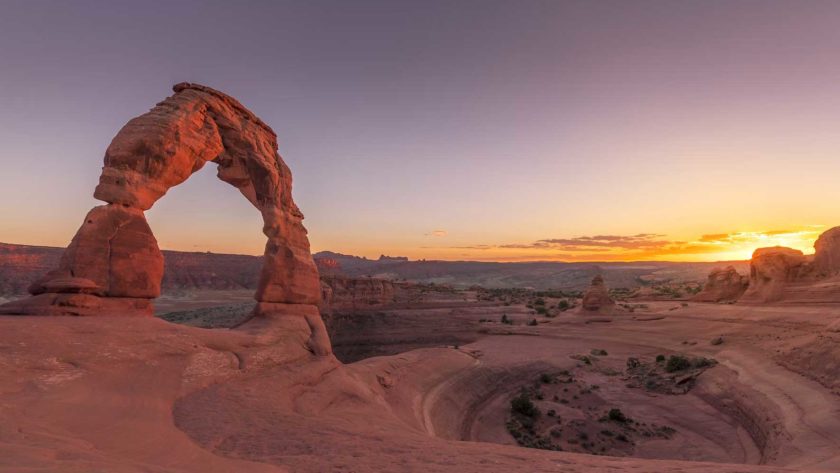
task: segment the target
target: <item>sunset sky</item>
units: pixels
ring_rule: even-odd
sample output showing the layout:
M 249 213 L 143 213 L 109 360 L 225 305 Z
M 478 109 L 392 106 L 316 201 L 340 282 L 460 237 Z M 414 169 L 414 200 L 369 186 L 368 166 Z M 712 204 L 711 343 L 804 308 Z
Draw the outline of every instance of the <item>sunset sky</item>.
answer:
M 383 254 L 432 259 L 613 261 L 618 260 L 745 260 L 755 248 L 780 244 L 811 252 L 815 236 L 840 222 L 840 1 L 526 1 L 353 1 L 243 2 L 0 1 L 0 217 L 1 242 L 65 246 L 96 201 L 92 196 L 107 145 L 121 126 L 171 93 L 174 82 L 199 82 L 232 94 L 277 131 L 281 154 L 294 173 L 294 197 L 304 213 L 313 249 L 374 257 Z M 234 188 L 218 180 L 212 163 L 154 205 L 147 215 L 162 249 L 261 254 L 264 243 L 259 215 Z

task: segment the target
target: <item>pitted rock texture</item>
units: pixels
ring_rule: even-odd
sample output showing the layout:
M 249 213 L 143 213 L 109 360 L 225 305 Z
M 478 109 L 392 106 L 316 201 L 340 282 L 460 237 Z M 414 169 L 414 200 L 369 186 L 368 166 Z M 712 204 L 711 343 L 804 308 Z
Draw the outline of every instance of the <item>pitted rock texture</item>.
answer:
M 701 292 L 691 299 L 700 302 L 728 302 L 738 300 L 745 292 L 749 284 L 749 277 L 739 274 L 733 266 L 728 266 L 724 268 L 717 268 L 711 271 L 705 284 Z
M 592 280 L 590 287 L 586 291 L 582 299 L 582 311 L 596 312 L 611 309 L 615 303 L 609 295 L 609 292 L 601 275 L 596 275 Z

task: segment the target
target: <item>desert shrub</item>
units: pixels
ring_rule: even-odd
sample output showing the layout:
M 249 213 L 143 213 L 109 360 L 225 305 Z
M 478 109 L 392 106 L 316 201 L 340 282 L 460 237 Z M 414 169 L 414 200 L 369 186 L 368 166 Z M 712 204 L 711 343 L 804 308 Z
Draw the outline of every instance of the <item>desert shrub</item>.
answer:
M 620 409 L 616 408 L 612 408 L 608 413 L 607 418 L 611 421 L 621 423 L 626 423 L 630 421 L 630 420 Z
M 553 382 L 555 380 L 554 379 L 551 375 L 547 373 L 542 373 L 544 374 L 541 374 L 539 379 L 541 383 L 545 384 L 549 384 Z
M 679 355 L 671 355 L 666 363 L 665 370 L 670 373 L 671 372 L 681 371 L 687 369 L 691 367 L 691 362 L 686 357 Z
M 547 308 L 544 306 L 538 306 L 536 310 L 537 314 L 546 315 L 548 312 Z
M 691 367 L 696 368 L 702 368 L 711 366 L 715 364 L 714 360 L 703 357 L 695 358 L 691 361 Z
M 538 324 L 537 320 L 536 319 L 532 319 L 526 324 L 529 326 L 537 326 Z
M 513 321 L 506 315 L 508 314 L 503 314 L 501 318 L 501 323 L 503 324 L 512 325 L 513 323 Z
M 526 417 L 532 418 L 539 415 L 539 411 L 535 404 L 531 400 L 526 392 L 522 392 L 511 400 L 511 413 L 520 414 Z
M 542 298 L 538 298 L 534 301 L 534 305 L 537 306 L 544 306 L 545 304 L 545 300 Z
M 596 356 L 607 356 L 608 354 L 609 353 L 605 350 L 601 349 L 593 349 L 589 352 L 593 355 Z
M 559 310 L 564 311 L 569 309 L 571 307 L 568 301 L 569 300 L 563 299 L 559 301 L 557 306 Z
M 661 354 L 656 356 L 656 362 L 659 363 L 664 362 L 666 359 L 665 355 L 664 355 Z

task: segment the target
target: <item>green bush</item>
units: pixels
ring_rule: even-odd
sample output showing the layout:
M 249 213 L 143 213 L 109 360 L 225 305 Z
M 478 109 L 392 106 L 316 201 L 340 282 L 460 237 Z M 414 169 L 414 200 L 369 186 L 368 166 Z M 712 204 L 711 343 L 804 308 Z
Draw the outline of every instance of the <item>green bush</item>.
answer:
M 620 409 L 616 408 L 612 408 L 608 413 L 608 420 L 621 423 L 626 423 L 630 421 Z
M 525 391 L 523 392 L 511 400 L 511 412 L 517 414 L 532 418 L 539 415 L 539 410 L 531 400 Z
M 665 355 L 664 355 L 661 354 L 656 356 L 656 362 L 659 363 L 664 362 L 666 359 Z
M 671 372 L 681 371 L 687 369 L 691 367 L 691 362 L 686 357 L 679 355 L 671 355 L 666 363 L 665 370 L 670 373 Z

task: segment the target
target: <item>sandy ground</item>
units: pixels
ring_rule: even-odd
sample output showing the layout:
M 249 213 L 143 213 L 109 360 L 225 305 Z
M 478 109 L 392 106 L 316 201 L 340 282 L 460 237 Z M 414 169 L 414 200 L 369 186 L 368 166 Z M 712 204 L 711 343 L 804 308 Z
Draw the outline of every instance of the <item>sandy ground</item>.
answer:
M 423 471 L 588 471 L 696 472 L 701 471 L 836 471 L 840 466 L 840 399 L 836 394 L 837 345 L 831 324 L 840 319 L 840 306 L 760 307 L 702 304 L 650 303 L 646 310 L 596 317 L 569 312 L 552 319 L 540 317 L 538 326 L 524 325 L 532 316 L 526 308 L 445 301 L 423 306 L 394 309 L 413 313 L 415 337 L 426 339 L 445 325 L 463 333 L 474 329 L 475 341 L 454 347 L 421 349 L 344 364 L 332 357 L 316 358 L 303 349 L 302 340 L 261 336 L 246 330 L 202 329 L 151 319 L 4 317 L 0 321 L 0 466 L 3 471 Z M 632 453 L 640 458 L 600 456 L 521 448 L 504 431 L 509 399 L 543 372 L 570 369 L 587 385 L 598 384 L 598 400 L 581 401 L 581 407 L 618 407 L 634 419 L 675 428 L 673 438 L 636 442 Z M 627 387 L 620 371 L 628 358 L 675 353 L 716 358 L 718 365 L 704 372 L 688 395 L 662 395 Z M 593 348 L 609 352 L 588 365 L 570 356 L 590 353 Z M 371 324 L 369 339 L 387 339 L 389 330 Z M 502 313 L 509 314 L 515 325 L 496 323 Z M 575 406 L 563 406 L 563 416 L 574 416 Z M 722 335 L 724 343 L 713 346 L 709 340 Z M 540 407 L 546 412 L 554 401 L 548 398 Z

